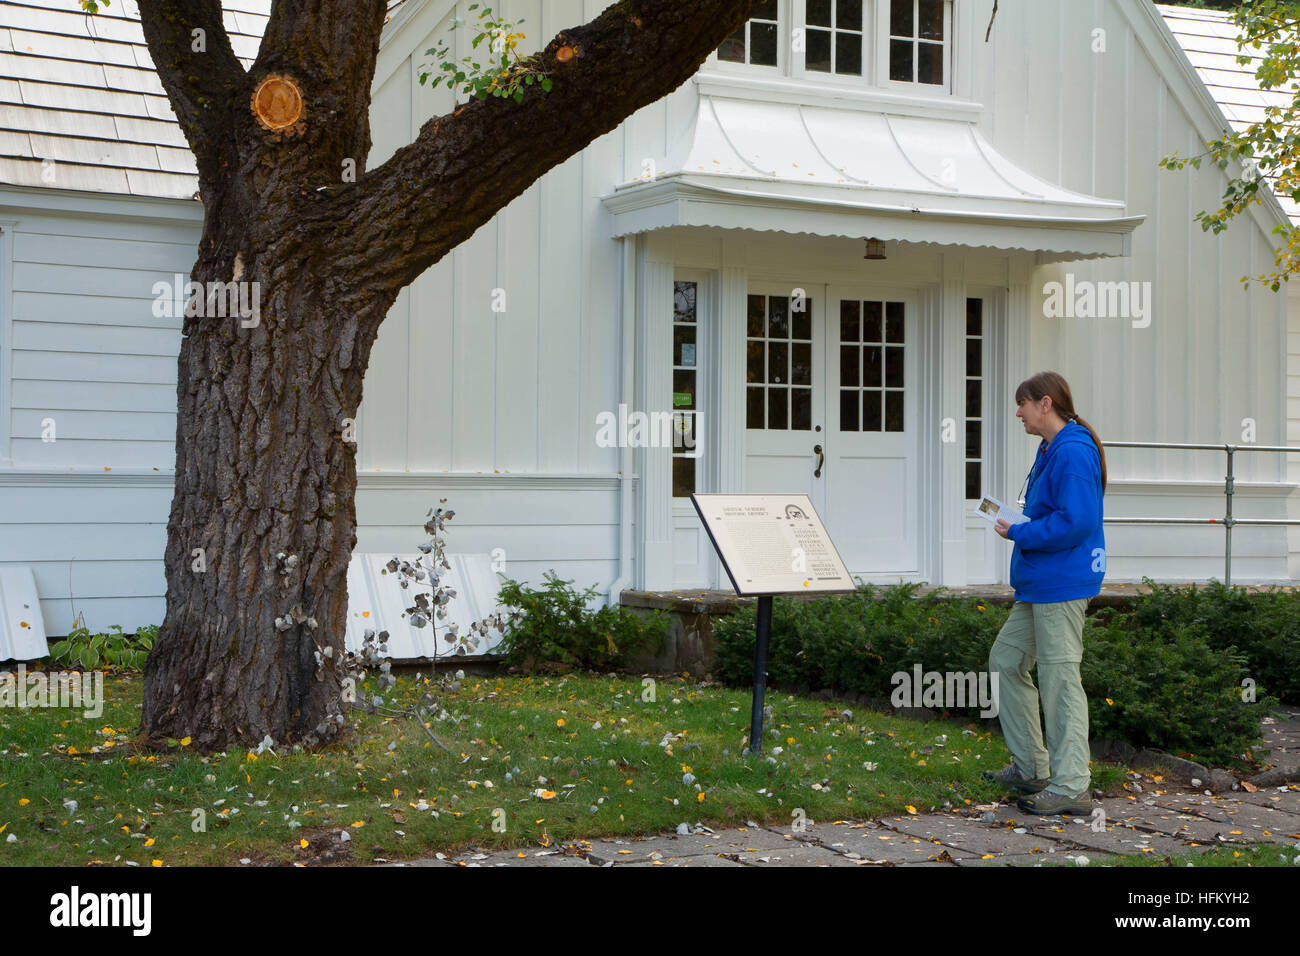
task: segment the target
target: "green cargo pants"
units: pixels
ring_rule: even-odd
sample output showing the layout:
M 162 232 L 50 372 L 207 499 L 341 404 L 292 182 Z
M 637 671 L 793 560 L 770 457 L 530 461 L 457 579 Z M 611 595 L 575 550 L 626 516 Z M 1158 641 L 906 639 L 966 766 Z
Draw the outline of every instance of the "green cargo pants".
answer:
M 1047 791 L 1075 798 L 1087 796 L 1090 786 L 1087 701 L 1081 684 L 1082 634 L 1087 598 L 1063 602 L 1034 604 L 1016 601 L 990 651 L 989 672 L 998 674 L 998 714 L 1006 744 L 1020 773 L 1029 778 L 1050 779 Z M 1040 723 L 1039 710 L 1040 696 L 1046 727 L 1046 750 Z M 1037 659 L 1039 686 L 1035 686 L 1029 674 Z

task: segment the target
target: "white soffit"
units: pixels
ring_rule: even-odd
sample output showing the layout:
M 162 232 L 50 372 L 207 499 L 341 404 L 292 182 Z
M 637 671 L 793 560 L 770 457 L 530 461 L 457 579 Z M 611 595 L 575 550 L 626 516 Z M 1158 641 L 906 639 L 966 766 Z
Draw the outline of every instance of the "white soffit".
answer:
M 446 606 L 447 618 L 434 620 L 433 624 L 418 629 L 409 625 L 406 609 L 414 604 L 415 595 L 421 591 L 429 593 L 428 585 L 414 585 L 409 589 L 402 589 L 396 574 L 386 572 L 386 565 L 394 556 L 390 554 L 365 554 L 353 553 L 347 579 L 349 600 L 345 641 L 347 650 L 360 653 L 365 630 L 388 631 L 388 657 L 395 660 L 440 660 L 454 661 L 452 646 L 444 637 L 449 625 L 456 623 L 459 636 L 469 635 L 469 625 L 495 612 L 502 579 L 492 570 L 490 556 L 486 554 L 446 554 L 447 562 L 451 567 L 440 584 L 457 592 Z M 500 631 L 490 630 L 487 643 L 478 634 L 479 646 L 467 656 L 478 656 L 492 652 L 502 637 Z M 399 559 L 414 562 L 419 555 L 398 555 Z
M 32 570 L 25 566 L 0 567 L 0 660 L 37 660 L 49 655 L 43 619 Z
M 971 122 L 944 118 L 904 116 L 703 94 L 688 153 L 660 175 L 625 182 L 602 199 L 614 215 L 615 237 L 674 226 L 705 226 L 1027 250 L 1074 258 L 1128 255 L 1131 233 L 1144 218 L 1126 216 L 1124 203 L 1069 191 L 1036 177 L 997 152 Z

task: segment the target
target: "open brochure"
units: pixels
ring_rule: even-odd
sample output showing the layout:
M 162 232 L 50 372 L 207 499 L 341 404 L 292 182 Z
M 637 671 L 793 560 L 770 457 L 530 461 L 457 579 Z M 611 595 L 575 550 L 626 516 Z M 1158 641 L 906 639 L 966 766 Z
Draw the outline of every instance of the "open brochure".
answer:
M 1011 524 L 1021 523 L 1030 520 L 1024 514 L 1014 507 L 1004 504 L 992 496 L 984 495 L 976 507 L 974 513 L 988 521 L 992 525 L 996 525 L 997 520 L 1004 520 Z

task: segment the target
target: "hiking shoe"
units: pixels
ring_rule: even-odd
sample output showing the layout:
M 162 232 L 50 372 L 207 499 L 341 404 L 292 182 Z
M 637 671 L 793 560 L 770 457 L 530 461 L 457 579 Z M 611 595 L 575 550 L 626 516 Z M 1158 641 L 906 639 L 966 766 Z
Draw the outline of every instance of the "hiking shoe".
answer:
M 1043 791 L 1035 795 L 1023 797 L 1017 801 L 1017 806 L 1022 812 L 1038 815 L 1063 815 L 1086 816 L 1092 812 L 1091 801 L 1085 797 L 1075 798 L 1049 791 Z
M 1010 789 L 1029 794 L 1037 793 L 1045 788 L 1049 781 L 1045 779 L 1033 779 L 1025 777 L 1014 763 L 1012 763 L 999 772 L 987 771 L 982 772 L 982 778 Z

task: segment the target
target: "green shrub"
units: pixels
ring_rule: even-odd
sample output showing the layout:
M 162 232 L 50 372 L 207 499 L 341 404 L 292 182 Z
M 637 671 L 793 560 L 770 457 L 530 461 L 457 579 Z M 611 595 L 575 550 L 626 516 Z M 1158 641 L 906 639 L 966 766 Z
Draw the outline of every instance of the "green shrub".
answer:
M 632 656 L 644 650 L 661 651 L 670 624 L 666 615 L 659 611 L 644 616 L 616 605 L 590 610 L 589 605 L 598 592 L 595 585 L 580 593 L 570 587 L 571 581 L 563 581 L 552 571 L 547 571 L 545 588 L 536 590 L 508 578 L 500 590 L 499 603 L 523 612 L 521 617 L 505 627 L 497 652 L 506 663 L 532 671 L 548 664 L 569 668 L 599 670 L 625 666 Z
M 121 626 L 115 625 L 110 628 L 110 633 L 92 634 L 83 624 L 74 628 L 65 639 L 56 642 L 49 647 L 49 658 L 53 664 L 64 664 L 90 669 L 102 666 L 141 671 L 157 634 L 159 628 L 155 625 L 140 628 L 134 635 L 125 634 Z
M 924 671 L 986 671 L 988 652 L 1009 611 L 972 598 L 941 600 L 937 591 L 918 600 L 914 594 L 920 585 L 906 584 L 885 589 L 862 584 L 855 593 L 814 600 L 774 598 L 770 639 L 768 677 L 774 685 L 851 692 L 883 700 L 892 696 L 894 672 L 909 671 L 919 663 Z M 752 681 L 756 608 L 749 605 L 715 623 L 714 675 L 725 682 L 743 687 Z
M 1149 579 L 1143 580 L 1152 591 L 1134 605 L 1137 625 L 1167 633 L 1181 626 L 1204 631 L 1212 648 L 1225 653 L 1235 649 L 1245 656 L 1248 667 L 1244 676 L 1255 680 L 1258 693 L 1267 692 L 1289 702 L 1300 702 L 1300 592 L 1275 588 L 1254 594 L 1240 587 L 1229 588 L 1217 581 L 1205 586 L 1180 588 L 1157 584 Z
M 1089 705 L 1090 735 L 1093 739 L 1116 738 L 1137 746 L 1190 756 L 1202 763 L 1229 763 L 1261 740 L 1259 719 L 1276 700 L 1261 697 L 1254 704 L 1243 703 L 1241 681 L 1248 673 L 1244 654 L 1220 651 L 1203 631 L 1188 625 L 1166 625 L 1157 629 L 1134 625 L 1133 620 L 1119 615 L 1108 627 L 1085 626 L 1082 678 Z

